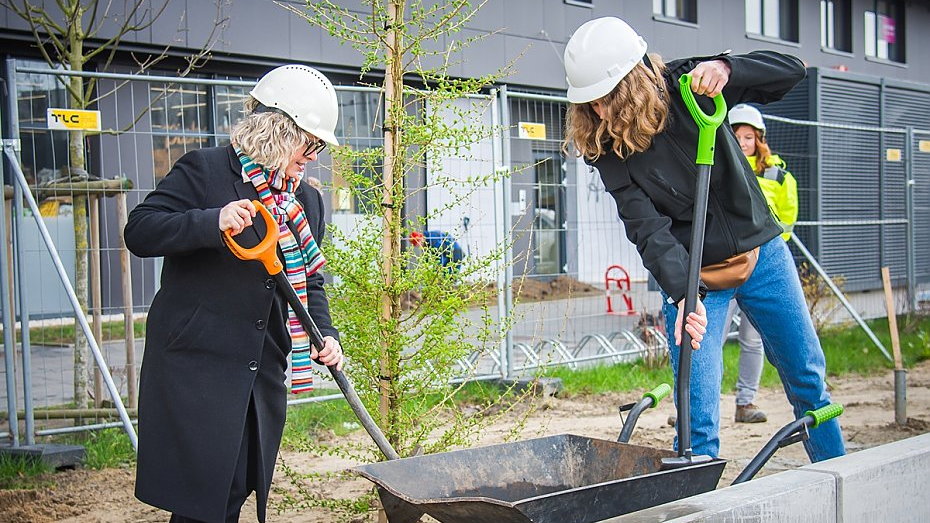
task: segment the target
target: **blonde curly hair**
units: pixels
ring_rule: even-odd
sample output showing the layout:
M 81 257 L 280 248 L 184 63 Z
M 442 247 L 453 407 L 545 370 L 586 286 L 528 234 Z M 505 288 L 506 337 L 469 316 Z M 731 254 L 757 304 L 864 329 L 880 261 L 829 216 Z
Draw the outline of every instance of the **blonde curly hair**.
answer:
M 246 116 L 235 125 L 231 132 L 230 139 L 233 145 L 237 146 L 257 163 L 270 170 L 284 169 L 288 164 L 293 153 L 297 148 L 302 147 L 311 139 L 310 135 L 302 129 L 287 115 L 277 112 L 253 112 L 260 103 L 255 98 L 250 96 L 245 104 Z
M 567 112 L 566 133 L 563 149 L 567 152 L 569 144 L 573 144 L 580 156 L 593 161 L 605 152 L 605 144 L 610 140 L 610 148 L 619 158 L 625 158 L 634 153 L 645 151 L 651 145 L 653 137 L 664 129 L 668 113 L 669 100 L 663 75 L 666 66 L 658 55 L 650 54 L 651 68 L 640 62 L 624 77 L 612 91 L 600 99 L 606 113 L 602 120 L 595 112 L 590 103 L 571 104 Z

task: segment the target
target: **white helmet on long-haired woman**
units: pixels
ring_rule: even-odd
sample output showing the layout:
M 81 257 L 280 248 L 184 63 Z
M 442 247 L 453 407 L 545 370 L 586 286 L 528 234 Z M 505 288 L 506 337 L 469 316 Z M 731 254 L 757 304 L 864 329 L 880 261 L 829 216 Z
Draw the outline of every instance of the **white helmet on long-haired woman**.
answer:
M 742 103 L 736 105 L 729 111 L 728 118 L 731 126 L 743 124 L 749 125 L 759 130 L 764 137 L 766 129 L 761 112 L 753 106 Z
M 566 46 L 564 59 L 568 89 L 567 95 L 570 102 L 578 104 L 590 102 L 609 94 L 629 72 L 642 60 L 647 48 L 645 40 L 631 27 L 624 21 L 615 17 L 605 17 L 587 21 L 574 32 Z
M 264 106 L 268 109 L 285 113 L 302 129 L 332 145 L 340 145 L 334 134 L 338 118 L 338 103 L 336 94 L 332 84 L 322 73 L 311 67 L 298 64 L 292 64 L 276 68 L 264 75 L 249 93 Z

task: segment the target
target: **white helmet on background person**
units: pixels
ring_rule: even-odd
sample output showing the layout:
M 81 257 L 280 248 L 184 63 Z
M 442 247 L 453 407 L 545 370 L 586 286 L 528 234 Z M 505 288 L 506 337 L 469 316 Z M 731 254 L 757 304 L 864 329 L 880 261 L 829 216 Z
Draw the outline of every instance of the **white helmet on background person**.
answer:
M 256 84 L 249 94 L 269 109 L 285 113 L 302 129 L 332 145 L 340 145 L 334 134 L 338 117 L 338 103 L 336 94 L 332 84 L 322 73 L 312 67 L 296 64 L 291 64 L 278 67 L 265 74 Z
M 647 45 L 644 39 L 624 21 L 615 17 L 604 17 L 588 21 L 582 25 L 573 33 L 566 46 L 564 60 L 568 89 L 567 96 L 571 103 L 586 103 L 600 98 L 610 93 L 619 83 L 642 59 L 646 52 Z
M 764 137 L 766 129 L 761 112 L 753 106 L 742 103 L 736 105 L 729 111 L 728 118 L 731 126 L 743 124 L 749 125 L 760 131 Z

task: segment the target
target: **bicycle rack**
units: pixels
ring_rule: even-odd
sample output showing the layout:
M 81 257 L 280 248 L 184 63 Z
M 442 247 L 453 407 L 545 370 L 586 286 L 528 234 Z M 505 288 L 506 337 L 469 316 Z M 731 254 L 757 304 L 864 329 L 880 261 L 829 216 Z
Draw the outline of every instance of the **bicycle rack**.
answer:
M 621 350 L 619 353 L 625 356 L 637 356 L 645 359 L 652 353 L 660 351 L 668 352 L 668 345 L 664 335 L 656 328 L 651 326 L 641 330 L 649 334 L 656 341 L 654 345 L 650 345 L 639 335 L 631 331 L 627 330 L 611 333 L 607 338 L 613 342 L 616 338 L 621 338 L 625 339 L 624 346 L 628 350 Z M 629 358 L 625 358 L 624 361 L 629 361 Z
M 589 343 L 596 343 L 598 347 L 595 353 L 596 355 L 605 354 L 609 354 L 611 359 L 616 363 L 620 363 L 622 360 L 618 352 L 608 338 L 601 334 L 590 334 L 583 337 L 576 346 L 573 352 L 573 355 L 576 359 Z

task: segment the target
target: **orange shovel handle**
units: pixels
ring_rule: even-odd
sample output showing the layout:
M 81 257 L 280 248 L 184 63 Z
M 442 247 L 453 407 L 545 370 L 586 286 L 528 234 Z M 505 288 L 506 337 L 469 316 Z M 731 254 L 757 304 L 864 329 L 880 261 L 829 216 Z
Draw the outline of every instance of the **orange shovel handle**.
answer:
M 279 235 L 278 224 L 270 213 L 260 201 L 253 200 L 252 202 L 258 212 L 262 217 L 266 226 L 266 235 L 255 247 L 246 248 L 238 244 L 228 230 L 223 231 L 223 239 L 227 246 L 236 257 L 243 260 L 257 260 L 261 261 L 270 275 L 275 275 L 282 271 L 283 267 L 277 256 L 277 244 Z

